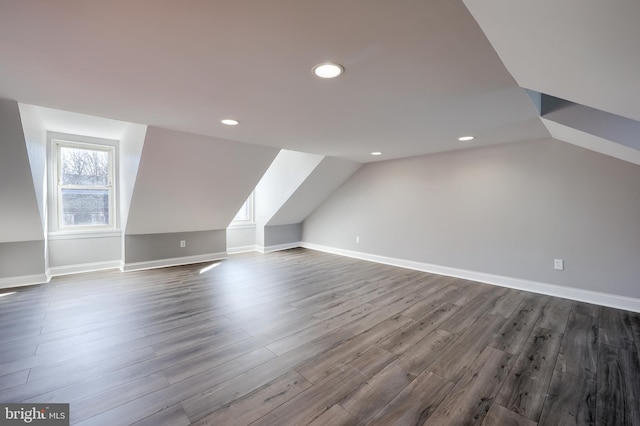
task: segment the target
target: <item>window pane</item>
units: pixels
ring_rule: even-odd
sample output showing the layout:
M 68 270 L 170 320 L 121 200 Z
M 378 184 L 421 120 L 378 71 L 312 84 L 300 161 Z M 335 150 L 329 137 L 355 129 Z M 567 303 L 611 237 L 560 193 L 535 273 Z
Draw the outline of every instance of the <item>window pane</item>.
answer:
M 62 184 L 97 186 L 106 186 L 109 182 L 108 178 L 109 168 L 109 153 L 106 151 L 85 149 L 66 147 L 61 147 Z
M 109 225 L 109 189 L 100 190 L 66 189 L 62 190 L 62 222 L 63 226 Z
M 245 202 L 234 218 L 233 220 L 236 221 L 247 221 L 251 220 L 250 213 L 249 203 Z

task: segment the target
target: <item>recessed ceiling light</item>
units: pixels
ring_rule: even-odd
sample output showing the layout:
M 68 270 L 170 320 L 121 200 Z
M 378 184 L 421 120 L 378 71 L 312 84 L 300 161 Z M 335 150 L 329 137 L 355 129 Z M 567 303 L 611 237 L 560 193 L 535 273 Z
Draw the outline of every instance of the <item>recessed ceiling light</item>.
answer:
M 462 136 L 464 137 L 459 137 L 458 140 L 461 141 L 469 141 L 474 139 L 474 136 Z
M 378 156 L 382 155 L 382 152 L 377 151 L 375 152 L 371 152 L 371 155 L 374 156 Z
M 220 121 L 222 122 L 221 123 L 226 125 L 233 126 L 240 124 L 238 123 L 240 122 L 234 119 L 224 119 Z
M 340 75 L 344 72 L 344 68 L 340 65 L 333 63 L 325 63 L 317 65 L 313 68 L 313 73 L 318 77 L 327 79 L 334 78 Z

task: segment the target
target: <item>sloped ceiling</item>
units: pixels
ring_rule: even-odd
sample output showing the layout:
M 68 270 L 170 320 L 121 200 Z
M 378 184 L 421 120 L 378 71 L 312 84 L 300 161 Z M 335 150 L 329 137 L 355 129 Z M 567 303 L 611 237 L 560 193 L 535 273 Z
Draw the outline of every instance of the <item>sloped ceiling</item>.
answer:
M 24 137 L 30 165 L 33 182 L 43 229 L 47 229 L 46 224 L 47 217 L 46 204 L 47 189 L 46 186 L 47 180 L 46 175 L 47 151 L 46 146 L 47 132 L 38 113 L 38 107 L 22 104 L 18 104 Z
M 152 0 L 87 2 L 82 0 L 22 0 L 0 2 L 0 57 L 0 97 L 33 104 L 213 137 L 366 162 L 490 144 L 543 138 L 549 135 L 528 99 L 506 68 L 461 0 L 404 0 L 400 2 L 360 0 L 293 1 L 195 0 L 187 2 Z M 321 80 L 311 75 L 312 66 L 325 61 L 335 61 L 345 66 L 346 74 L 332 81 Z M 218 120 L 229 117 L 240 119 L 240 126 L 224 127 Z M 470 133 L 477 137 L 473 143 L 460 143 L 457 138 Z M 382 157 L 370 157 L 371 151 L 383 151 Z
M 640 68 L 640 24 L 640 1 L 554 0 L 521 1 L 499 0 L 463 0 L 495 49 L 500 58 L 519 86 L 632 119 L 640 121 L 640 85 L 638 79 Z
M 225 229 L 277 154 L 278 149 L 228 141 L 148 126 L 130 205 L 125 234 L 144 234 L 182 232 Z
M 640 150 L 640 121 L 631 119 L 614 114 L 546 95 L 542 96 L 542 118 L 566 125 L 585 132 L 632 148 L 636 150 Z
M 268 226 L 292 224 L 300 223 L 326 199 L 363 164 L 346 160 L 286 150 L 281 150 L 255 188 L 255 221 L 258 226 Z
M 1 148 L 0 167 L 0 243 L 22 241 L 44 240 L 44 232 L 29 161 L 20 115 L 18 102 L 0 99 L 0 144 Z
M 254 213 L 256 225 L 265 226 L 283 206 L 300 186 L 313 172 L 323 158 L 322 156 L 286 150 L 281 150 L 255 187 L 255 209 Z
M 553 138 L 597 152 L 632 163 L 640 165 L 640 151 L 630 147 L 617 143 L 613 143 L 609 140 L 600 137 L 557 122 L 542 118 L 543 123 L 549 130 Z
M 410 0 L 381 2 L 329 0 L 321 2 L 196 0 L 187 2 L 156 0 L 89 2 L 79 0 L 37 1 L 0 1 L 0 56 L 0 98 L 230 140 L 367 162 L 497 143 L 544 138 L 550 135 L 521 89 L 526 88 L 640 122 L 640 87 L 636 79 L 640 64 L 639 1 L 606 1 Z M 347 73 L 329 82 L 312 77 L 311 67 L 328 59 L 343 64 Z M 240 119 L 240 126 L 226 128 L 218 120 L 228 117 Z M 459 143 L 456 138 L 467 133 L 477 136 L 473 143 Z M 370 157 L 370 151 L 384 151 L 382 157 Z
M 324 157 L 313 171 L 287 200 L 267 224 L 271 226 L 298 223 L 304 220 L 353 174 L 361 167 L 361 164 L 346 160 L 329 157 Z

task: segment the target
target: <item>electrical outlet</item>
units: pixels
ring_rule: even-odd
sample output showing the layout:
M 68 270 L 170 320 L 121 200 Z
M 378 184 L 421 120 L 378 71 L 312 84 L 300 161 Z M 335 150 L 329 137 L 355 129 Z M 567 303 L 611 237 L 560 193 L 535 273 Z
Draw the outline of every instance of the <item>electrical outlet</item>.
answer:
M 554 259 L 554 269 L 557 270 L 564 270 L 564 263 L 563 259 Z
M 186 240 L 181 240 L 180 242 L 180 246 L 181 248 L 185 248 L 186 246 Z
M 359 243 L 360 241 L 360 240 L 359 236 L 356 236 L 356 243 Z

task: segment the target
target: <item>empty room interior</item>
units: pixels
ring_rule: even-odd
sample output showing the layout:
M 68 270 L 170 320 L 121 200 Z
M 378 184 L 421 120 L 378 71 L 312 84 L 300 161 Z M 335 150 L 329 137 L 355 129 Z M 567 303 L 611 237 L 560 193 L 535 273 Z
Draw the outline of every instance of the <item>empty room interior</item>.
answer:
M 173 1 L 0 0 L 0 417 L 0 423 L 60 406 L 68 425 L 640 425 L 640 7 L 640 2 L 463 0 Z

